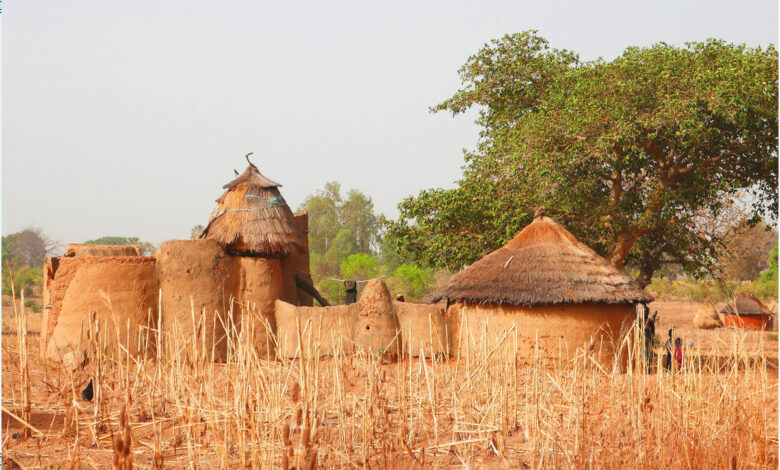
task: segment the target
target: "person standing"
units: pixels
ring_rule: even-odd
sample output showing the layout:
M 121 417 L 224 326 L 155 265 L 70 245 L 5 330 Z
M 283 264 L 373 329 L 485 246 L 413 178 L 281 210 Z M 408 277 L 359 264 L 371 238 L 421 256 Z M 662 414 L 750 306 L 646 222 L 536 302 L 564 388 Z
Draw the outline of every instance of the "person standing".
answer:
M 672 370 L 673 351 L 674 345 L 673 334 L 673 330 L 671 327 L 668 331 L 668 338 L 665 343 L 665 347 L 666 353 L 664 357 L 664 367 L 668 370 Z
M 682 369 L 682 339 L 679 337 L 675 339 L 675 348 L 674 353 L 676 368 L 678 369 Z

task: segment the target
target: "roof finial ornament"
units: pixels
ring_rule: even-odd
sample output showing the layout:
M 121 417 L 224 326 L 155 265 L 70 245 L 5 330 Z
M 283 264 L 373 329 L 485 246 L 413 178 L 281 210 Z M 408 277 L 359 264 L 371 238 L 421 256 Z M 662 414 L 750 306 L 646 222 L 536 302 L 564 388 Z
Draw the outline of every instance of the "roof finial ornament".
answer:
M 535 211 L 534 215 L 534 219 L 536 219 L 544 216 L 545 214 L 545 208 L 542 206 Z
M 249 152 L 249 153 L 245 155 L 245 157 L 250 166 L 254 167 L 256 170 L 257 168 L 249 159 L 249 157 L 253 155 L 253 152 Z

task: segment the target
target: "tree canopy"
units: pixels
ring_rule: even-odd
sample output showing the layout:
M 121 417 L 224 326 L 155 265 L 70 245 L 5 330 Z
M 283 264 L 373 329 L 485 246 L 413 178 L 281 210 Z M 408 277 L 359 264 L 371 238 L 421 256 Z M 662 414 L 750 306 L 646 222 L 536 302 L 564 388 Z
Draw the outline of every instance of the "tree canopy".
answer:
M 545 206 L 549 214 L 620 268 L 630 265 L 637 268 L 639 285 L 644 286 L 662 263 L 677 262 L 696 275 L 707 271 L 716 260 L 715 240 L 698 230 L 696 215 L 703 209 L 717 216 L 724 202 L 738 193 L 747 193 L 752 221 L 777 212 L 777 158 L 778 58 L 776 48 L 750 48 L 713 39 L 678 47 L 661 43 L 646 48 L 630 47 L 617 59 L 582 62 L 574 52 L 552 48 L 545 39 L 532 31 L 506 36 L 482 47 L 459 71 L 464 87 L 432 110 L 458 114 L 475 105 L 479 110 L 480 139 L 475 150 L 465 154 L 464 173 L 456 188 L 426 190 L 399 203 L 400 218 L 387 224 L 388 237 L 402 256 L 410 255 L 424 262 L 457 270 L 499 247 L 529 222 L 536 207 Z

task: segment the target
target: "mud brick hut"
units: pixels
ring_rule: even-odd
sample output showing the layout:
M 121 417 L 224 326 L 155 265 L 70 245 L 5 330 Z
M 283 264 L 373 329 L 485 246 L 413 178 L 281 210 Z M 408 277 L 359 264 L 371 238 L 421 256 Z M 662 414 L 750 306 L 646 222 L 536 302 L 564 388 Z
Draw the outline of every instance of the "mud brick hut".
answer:
M 518 354 L 528 360 L 533 357 L 537 338 L 541 356 L 571 358 L 580 350 L 598 356 L 597 360 L 608 362 L 614 358 L 614 345 L 620 339 L 618 335 L 634 321 L 636 304 L 653 301 L 652 297 L 634 285 L 631 279 L 578 240 L 563 227 L 544 215 L 544 210 L 539 208 L 533 221 L 505 246 L 489 254 L 454 276 L 446 285 L 429 296 L 428 302 L 446 302 L 451 350 L 458 355 L 483 347 L 492 348 L 506 332 L 516 327 Z M 508 338 L 513 345 L 513 330 Z
M 771 311 L 752 293 L 748 292 L 744 292 L 737 297 L 733 303 L 729 303 L 720 311 L 723 315 L 723 326 L 740 328 L 754 330 L 763 330 L 770 329 L 773 315 Z
M 207 348 L 217 360 L 227 356 L 226 328 L 251 328 L 258 353 L 263 357 L 272 353 L 268 333 L 275 331 L 274 304 L 279 299 L 296 306 L 311 306 L 308 242 L 308 217 L 306 213 L 294 215 L 279 192 L 280 185 L 263 176 L 251 162 L 245 172 L 225 186 L 206 227 L 195 240 L 172 240 L 164 242 L 153 256 L 141 256 L 137 246 L 68 245 L 65 255 L 47 259 L 44 268 L 44 301 L 46 306 L 42 339 L 44 357 L 58 360 L 73 349 L 84 348 L 91 315 L 103 326 L 104 336 L 113 342 L 118 341 L 132 353 L 141 352 L 147 346 L 139 332 L 145 328 L 162 331 L 163 339 L 178 338 L 186 340 L 201 330 Z

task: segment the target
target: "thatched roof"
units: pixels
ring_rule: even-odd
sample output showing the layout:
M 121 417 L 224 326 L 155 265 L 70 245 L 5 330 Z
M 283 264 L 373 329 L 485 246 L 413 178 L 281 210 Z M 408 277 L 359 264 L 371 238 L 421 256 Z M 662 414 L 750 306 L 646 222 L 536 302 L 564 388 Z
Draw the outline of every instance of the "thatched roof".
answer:
M 750 315 L 771 315 L 771 313 L 767 307 L 751 292 L 742 292 L 736 299 L 734 303 L 730 302 L 721 310 L 721 313 L 728 314 L 737 314 L 741 316 Z M 736 313 L 734 308 L 734 307 L 736 307 Z
M 505 246 L 491 253 L 457 274 L 442 288 L 430 295 L 427 300 L 432 303 L 445 299 L 470 303 L 519 305 L 528 306 L 557 304 L 592 303 L 627 304 L 653 301 L 652 297 L 633 283 L 631 279 L 578 240 L 563 227 L 544 215 L 544 210 L 539 210 L 534 220 Z
M 295 250 L 302 252 L 305 248 L 303 237 L 291 211 L 278 189 L 281 185 L 263 176 L 251 161 L 245 172 L 224 186 L 227 191 L 220 197 L 207 225 L 197 237 L 215 239 L 227 252 L 247 256 L 283 256 Z

